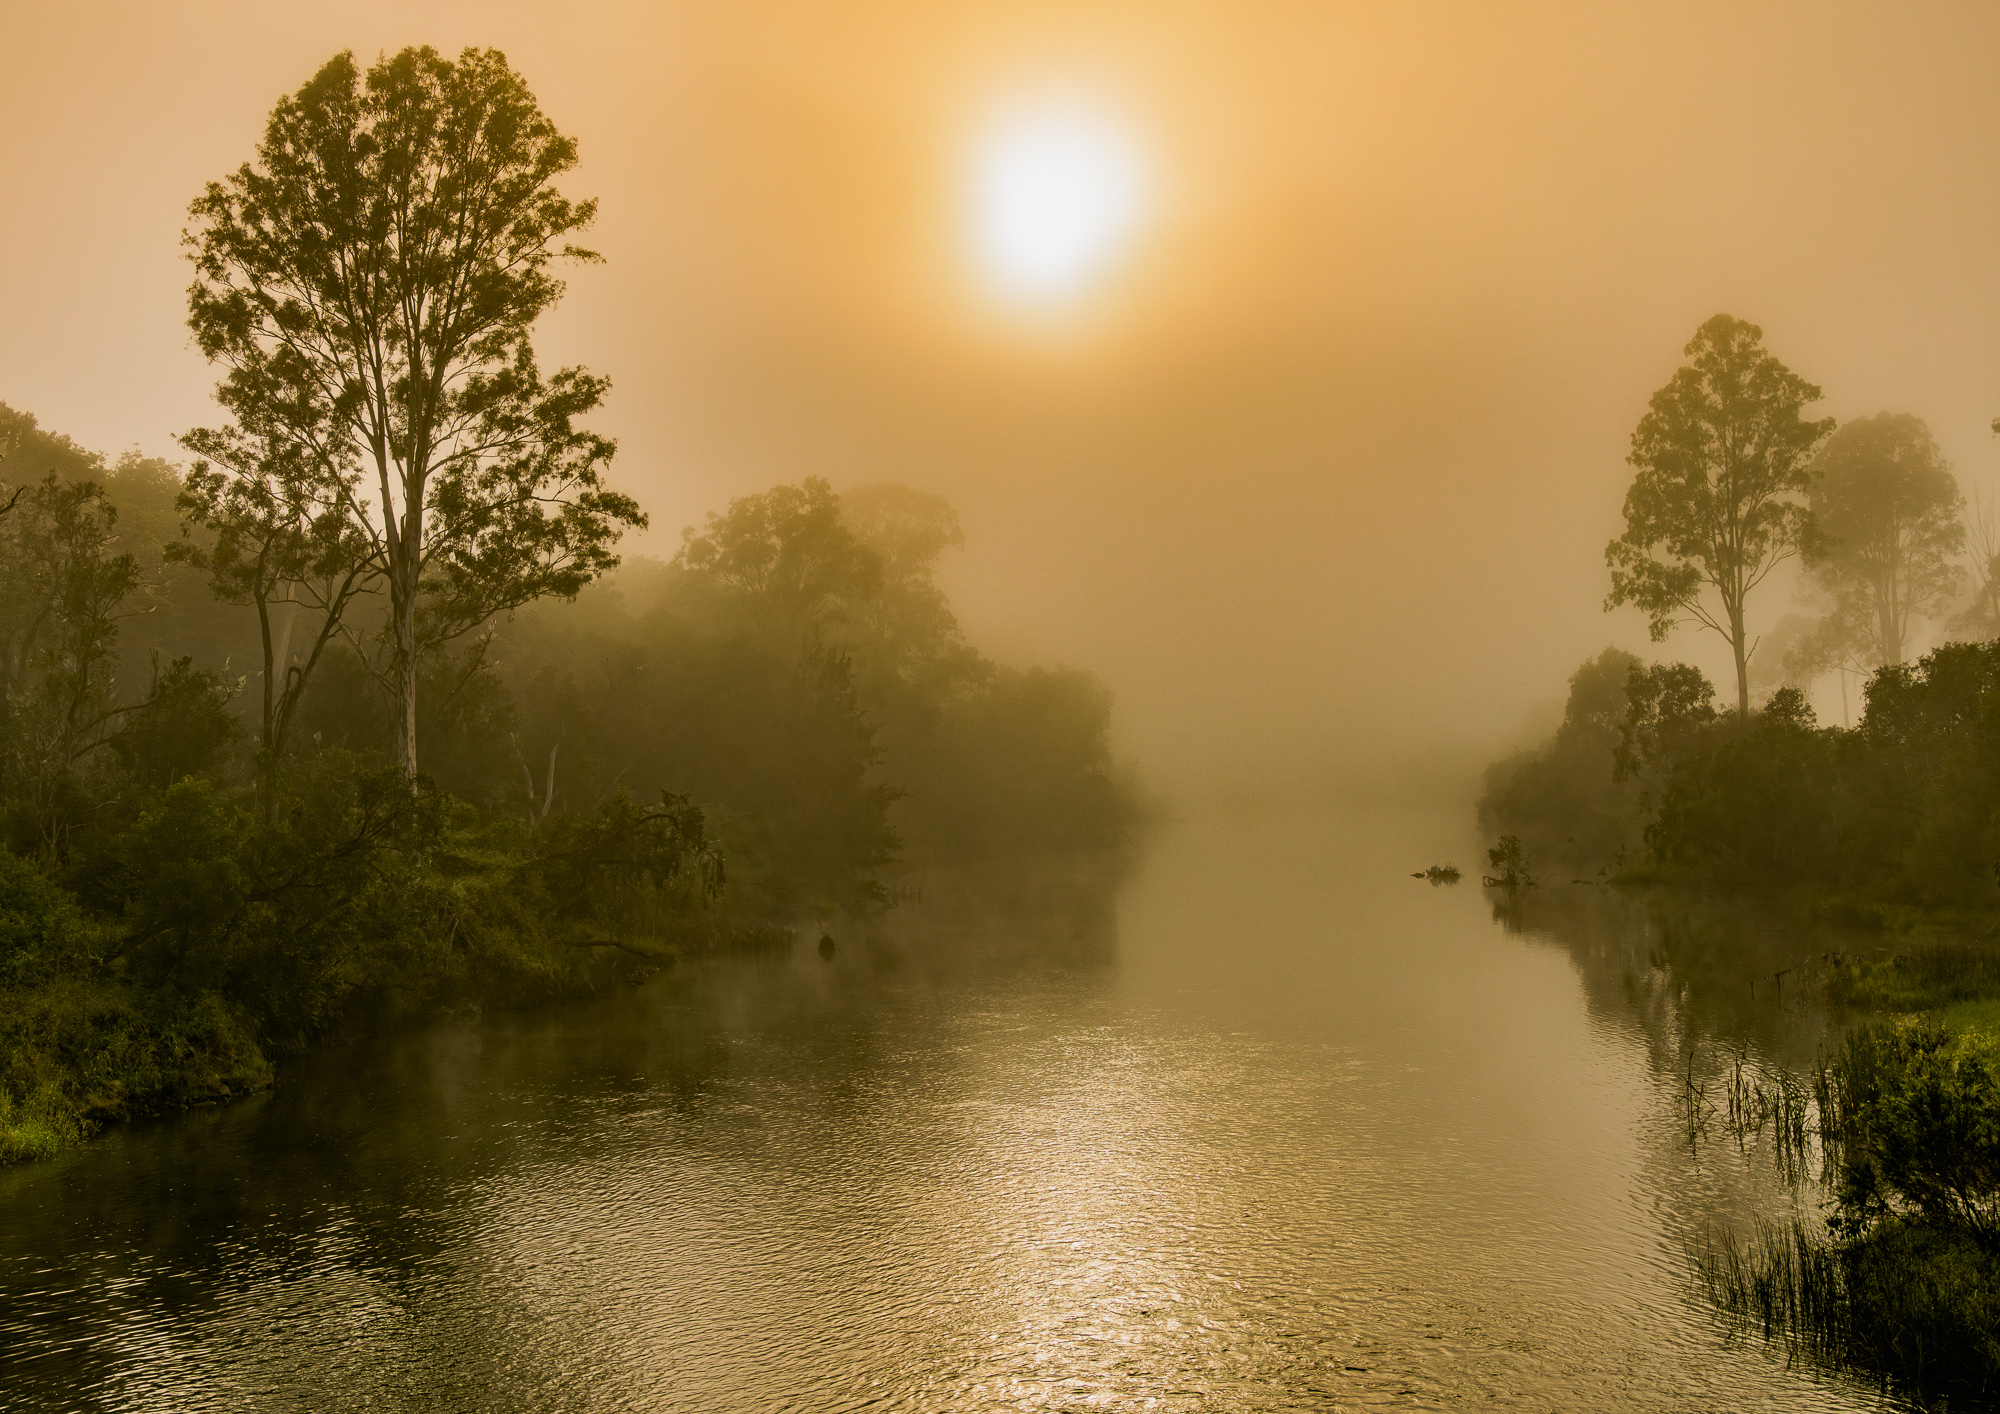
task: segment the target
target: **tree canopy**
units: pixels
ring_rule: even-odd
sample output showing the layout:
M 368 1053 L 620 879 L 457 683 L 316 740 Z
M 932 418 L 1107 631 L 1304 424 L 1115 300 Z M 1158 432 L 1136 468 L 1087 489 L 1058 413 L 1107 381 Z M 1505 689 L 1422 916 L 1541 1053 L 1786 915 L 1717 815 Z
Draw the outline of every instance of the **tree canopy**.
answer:
M 1749 710 L 1746 599 L 1776 566 L 1799 551 L 1806 527 L 1811 455 L 1833 429 L 1833 419 L 1806 420 L 1800 412 L 1822 395 L 1765 349 L 1760 327 L 1720 313 L 1703 324 L 1683 351 L 1688 360 L 1654 396 L 1633 435 L 1628 461 L 1637 471 L 1624 501 L 1625 532 L 1605 550 L 1613 584 L 1605 609 L 1631 604 L 1647 612 L 1654 641 L 1663 641 L 1680 622 L 1692 622 L 1727 637 L 1734 655 L 1740 712 Z
M 601 403 L 608 381 L 577 367 L 543 375 L 531 346 L 531 326 L 563 293 L 553 263 L 598 258 L 566 241 L 593 221 L 595 202 L 571 202 L 553 184 L 576 163 L 576 144 L 557 130 L 499 51 L 467 49 L 454 61 L 427 47 L 406 49 L 363 71 L 343 52 L 274 109 L 255 157 L 192 203 L 190 324 L 204 353 L 228 369 L 216 396 L 247 436 L 276 438 L 287 450 L 275 473 L 295 467 L 344 488 L 344 510 L 379 566 L 390 603 L 384 676 L 397 701 L 401 768 L 415 773 L 418 658 L 501 612 L 547 594 L 569 595 L 616 562 L 610 548 L 623 527 L 645 523 L 636 503 L 602 484 L 614 444 L 575 423 Z
M 803 482 L 732 500 L 724 513 L 710 513 L 701 534 L 687 527 L 676 563 L 747 603 L 779 623 L 793 627 L 816 626 L 853 603 L 871 596 L 883 585 L 883 559 L 861 541 L 842 519 L 842 501 L 823 478 L 807 477 Z

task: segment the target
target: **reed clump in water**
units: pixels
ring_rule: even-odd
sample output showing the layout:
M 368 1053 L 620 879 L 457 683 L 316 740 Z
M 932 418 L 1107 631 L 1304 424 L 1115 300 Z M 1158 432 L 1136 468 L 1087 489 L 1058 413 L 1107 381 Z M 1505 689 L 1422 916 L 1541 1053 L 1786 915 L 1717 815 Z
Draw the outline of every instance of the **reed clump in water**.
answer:
M 1817 1070 L 1811 1098 L 1826 1175 L 1836 1185 L 1833 1212 L 1822 1234 L 1797 1219 L 1786 1228 L 1762 1223 L 1749 1243 L 1725 1232 L 1695 1260 L 1710 1299 L 1727 1315 L 1826 1363 L 1865 1370 L 1930 1391 L 2000 1393 L 2000 1045 L 1978 1032 L 1954 1032 L 1927 1018 L 1857 1028 Z M 1803 1156 L 1804 1091 L 1767 1090 L 1739 1072 L 1731 1088 L 1732 1124 L 1776 1120 L 1781 1144 Z
M 1738 1053 L 1724 1084 L 1727 1129 L 1742 1148 L 1769 1125 L 1773 1139 L 1773 1151 L 1781 1179 L 1795 1186 L 1810 1177 L 1816 1149 L 1823 1158 L 1819 1104 L 1813 1087 L 1783 1067 L 1752 1065 L 1746 1054 Z
M 1994 1255 L 1966 1233 L 1904 1219 L 1889 1220 L 1859 1240 L 1837 1242 L 1797 1219 L 1785 1226 L 1760 1221 L 1749 1243 L 1726 1230 L 1696 1258 L 1698 1273 L 1710 1300 L 1729 1317 L 1824 1365 L 1895 1377 L 1920 1390 L 1992 1395 L 2000 1386 L 2000 1271 Z
M 1723 1229 L 1712 1244 L 1696 1254 L 1697 1272 L 1711 1301 L 1721 1310 L 1770 1338 L 1786 1338 L 1806 1354 L 1834 1363 L 1845 1363 L 1850 1334 L 1849 1307 L 1839 1251 L 1823 1236 L 1816 1234 L 1801 1219 L 1784 1226 L 1759 1218 L 1752 1241 L 1745 1243 L 1734 1230 Z
M 1483 886 L 1513 889 L 1531 887 L 1536 883 L 1526 848 L 1518 837 L 1510 834 L 1501 836 L 1495 845 L 1486 852 L 1493 873 L 1482 877 Z

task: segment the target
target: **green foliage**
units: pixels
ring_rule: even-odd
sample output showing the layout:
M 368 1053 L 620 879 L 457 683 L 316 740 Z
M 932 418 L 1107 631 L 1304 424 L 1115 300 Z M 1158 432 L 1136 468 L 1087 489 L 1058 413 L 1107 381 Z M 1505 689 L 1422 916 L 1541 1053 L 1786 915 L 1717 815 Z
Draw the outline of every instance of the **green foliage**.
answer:
M 1604 825 L 1613 803 L 1640 825 L 1650 862 L 1684 878 L 1813 891 L 1820 911 L 1919 907 L 1991 910 L 2000 898 L 2000 644 L 1946 644 L 1916 663 L 1879 669 L 1867 685 L 1864 718 L 1854 729 L 1820 728 L 1801 691 L 1785 686 L 1748 718 L 1716 711 L 1713 688 L 1697 670 L 1684 664 L 1627 667 L 1624 714 L 1606 772 L 1595 744 L 1609 735 L 1604 685 L 1606 658 L 1573 679 L 1572 706 L 1562 731 L 1542 751 L 1491 768 L 1480 817 L 1489 831 L 1515 833 L 1538 847 L 1617 837 Z
M 1924 1017 L 1854 1029 L 1821 1072 L 1818 1086 L 1821 1138 L 1836 1180 L 1836 1199 L 1825 1237 L 1796 1222 L 1787 1229 L 1764 1228 L 1748 1248 L 1729 1235 L 1701 1256 L 1700 1269 L 1712 1299 L 1726 1312 L 1790 1342 L 1823 1362 L 1896 1378 L 1929 1395 L 1989 1391 L 2000 1376 L 2000 1155 L 2000 1047 L 1983 1034 L 1952 1033 Z
M 575 424 L 601 403 L 608 381 L 575 367 L 543 377 L 531 346 L 531 327 L 563 292 L 550 267 L 558 260 L 597 258 L 566 243 L 594 220 L 595 203 L 568 201 L 552 183 L 576 164 L 576 145 L 543 116 L 526 86 L 497 51 L 467 49 L 454 62 L 427 47 L 385 57 L 365 72 L 344 52 L 273 110 L 255 161 L 209 187 L 192 206 L 190 324 L 205 355 L 227 368 L 217 399 L 236 420 L 235 430 L 190 434 L 190 444 L 243 478 L 274 477 L 285 516 L 331 502 L 390 599 L 384 678 L 396 696 L 396 755 L 406 775 L 416 773 L 418 670 L 424 654 L 542 595 L 569 596 L 617 562 L 610 548 L 624 527 L 645 524 L 636 502 L 603 486 L 602 471 L 615 445 Z M 355 494 L 357 463 L 373 495 Z M 231 446 L 252 448 L 249 458 L 223 455 Z
M 1827 870 L 1859 867 L 1867 845 L 1855 829 L 1854 812 L 1825 808 L 1845 789 L 1842 742 L 1837 735 L 1818 731 L 1810 708 L 1796 689 L 1785 688 L 1746 725 L 1733 718 L 1717 720 L 1673 765 L 1645 838 L 1656 859 L 1726 883 L 1784 882 Z
M 664 793 L 658 806 L 643 808 L 622 792 L 608 799 L 595 816 L 560 815 L 539 834 L 532 859 L 540 890 L 549 900 L 551 916 L 575 930 L 570 945 L 611 946 L 645 955 L 684 929 L 686 920 L 720 898 L 727 877 L 722 852 L 708 834 L 705 814 L 685 797 Z
M 219 775 L 244 732 L 239 721 L 229 710 L 234 691 L 218 672 L 195 668 L 190 657 L 183 656 L 164 666 L 155 657 L 149 693 L 125 717 L 107 744 L 125 780 L 141 795 L 158 794 L 186 777 Z
M 175 506 L 185 519 L 183 538 L 166 545 L 165 558 L 208 573 L 210 590 L 222 602 L 255 607 L 261 664 L 260 773 L 271 809 L 271 778 L 312 675 L 347 624 L 350 611 L 380 576 L 382 567 L 374 545 L 355 525 L 346 508 L 359 487 L 352 448 L 331 447 L 320 457 L 309 456 L 279 428 L 268 427 L 254 435 L 237 428 L 194 431 L 181 440 L 200 457 L 180 484 Z
M 1642 780 L 1652 790 L 1662 786 L 1677 764 L 1692 752 L 1719 719 L 1714 703 L 1715 688 L 1699 670 L 1688 664 L 1641 665 L 1634 660 L 1628 671 L 1625 687 L 1627 710 L 1618 727 L 1618 744 L 1613 754 L 1614 778 Z
M 2000 995 L 2000 954 L 1991 947 L 1957 943 L 1935 943 L 1906 948 L 1886 957 L 1864 959 L 1837 953 L 1829 956 L 1828 995 L 1837 1004 L 1875 1011 L 1899 1012 L 1932 1011 L 1950 1007 L 1954 1003 Z
M 1808 520 L 1803 498 L 1812 487 L 1811 456 L 1833 428 L 1833 419 L 1806 421 L 1800 410 L 1822 396 L 1819 388 L 1800 379 L 1764 348 L 1759 327 L 1720 313 L 1703 324 L 1684 351 L 1688 361 L 1652 399 L 1634 434 L 1628 460 L 1637 472 L 1624 500 L 1625 532 L 1605 550 L 1613 584 L 1605 608 L 1631 604 L 1646 612 L 1654 641 L 1662 641 L 1680 621 L 1690 621 L 1723 635 L 1732 645 L 1737 668 L 1739 711 L 1749 711 L 1745 609 L 1748 596 L 1778 564 L 1798 552 Z M 1711 608 L 1703 596 L 1712 588 L 1719 602 Z
M 43 1157 L 83 1137 L 102 1121 L 240 1094 L 268 1082 L 269 1070 L 241 1010 L 211 992 L 154 993 L 132 985 L 115 966 L 119 929 L 86 913 L 75 897 L 19 857 L 0 848 L 0 1162 Z
M 1850 1362 L 1866 1369 L 1896 1373 L 1921 1388 L 1984 1392 L 2000 1377 L 2000 1258 L 1989 1244 L 1964 1231 L 1922 1222 L 1885 1221 L 1841 1252 Z
M 13 488 L 0 501 L 4 506 L 19 489 L 50 476 L 62 482 L 101 480 L 105 464 L 102 454 L 86 450 L 64 435 L 41 430 L 35 416 L 0 403 L 0 465 L 6 469 L 0 476 Z
M 850 605 L 873 596 L 882 583 L 882 562 L 842 520 L 840 501 L 824 479 L 809 476 L 798 486 L 780 486 L 762 494 L 736 498 L 724 513 L 710 515 L 702 535 L 685 528 L 677 564 L 711 583 L 724 597 L 746 608 L 761 621 L 794 631 L 821 624 Z
M 240 1010 L 213 993 L 150 997 L 128 985 L 90 977 L 64 976 L 34 989 L 0 994 L 0 1163 L 44 1157 L 84 1137 L 102 1123 L 237 1097 L 268 1085 L 272 1072 Z
M 1839 1138 L 1837 1233 L 1857 1237 L 1892 1217 L 1968 1233 L 1989 1250 L 2000 1250 L 2000 1077 L 2000 1045 L 1980 1033 L 1955 1033 L 1922 1016 L 1890 1024 L 1867 1026 L 1850 1033 L 1834 1068 L 1834 1128 Z
M 93 481 L 62 482 L 53 470 L 44 479 L 18 488 L 0 525 L 0 794 L 6 801 L 8 842 L 54 858 L 66 855 L 72 831 L 87 812 L 83 776 L 110 731 L 114 716 L 119 606 L 139 583 L 134 556 L 112 550 L 116 512 Z
M 89 971 L 107 952 L 102 927 L 86 917 L 73 896 L 58 886 L 27 861 L 0 847 L 0 988 L 11 989 L 34 986 L 63 975 Z

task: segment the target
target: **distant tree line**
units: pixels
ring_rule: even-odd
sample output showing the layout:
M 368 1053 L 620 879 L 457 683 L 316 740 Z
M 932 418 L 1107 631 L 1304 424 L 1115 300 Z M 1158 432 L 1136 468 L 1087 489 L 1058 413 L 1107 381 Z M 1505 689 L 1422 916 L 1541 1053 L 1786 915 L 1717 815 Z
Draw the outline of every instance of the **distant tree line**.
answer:
M 1987 730 L 2000 670 L 1992 532 L 1975 519 L 1926 425 L 1912 414 L 1886 412 L 1840 425 L 1803 414 L 1822 395 L 1766 351 L 1758 327 L 1720 314 L 1697 330 L 1684 365 L 1655 396 L 1633 434 L 1624 533 L 1606 549 L 1612 584 L 1605 608 L 1641 607 L 1658 642 L 1684 623 L 1719 634 L 1732 647 L 1734 702 L 1726 709 L 1703 673 L 1688 664 L 1651 665 L 1613 648 L 1576 670 L 1562 723 L 1547 742 L 1497 763 L 1488 773 L 1480 814 L 1491 831 L 1518 836 L 1532 855 L 1570 871 L 1663 870 L 1706 880 L 1835 889 L 1857 898 L 1980 908 L 2000 907 L 2000 832 L 1988 806 L 1999 740 Z M 1798 559 L 1800 594 L 1819 612 L 1786 617 L 1769 636 L 1756 634 L 1748 605 L 1779 565 Z M 1852 727 L 1819 727 L 1804 689 L 1835 669 L 1865 678 L 1862 719 Z M 1968 636 L 1911 661 L 1927 625 Z

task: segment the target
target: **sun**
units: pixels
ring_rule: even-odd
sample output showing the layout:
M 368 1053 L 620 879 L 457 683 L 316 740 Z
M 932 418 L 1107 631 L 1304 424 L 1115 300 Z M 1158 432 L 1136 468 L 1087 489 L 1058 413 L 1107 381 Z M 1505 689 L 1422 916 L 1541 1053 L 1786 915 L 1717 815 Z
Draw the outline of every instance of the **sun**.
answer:
M 1048 303 L 1072 299 L 1099 278 L 1130 243 L 1145 213 L 1147 174 L 1139 148 L 1126 133 L 1102 116 L 1082 108 L 1049 106 L 1010 112 L 990 124 L 977 141 L 971 166 L 970 215 L 975 252 L 987 276 L 1004 295 L 1023 302 Z

